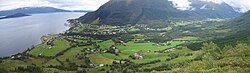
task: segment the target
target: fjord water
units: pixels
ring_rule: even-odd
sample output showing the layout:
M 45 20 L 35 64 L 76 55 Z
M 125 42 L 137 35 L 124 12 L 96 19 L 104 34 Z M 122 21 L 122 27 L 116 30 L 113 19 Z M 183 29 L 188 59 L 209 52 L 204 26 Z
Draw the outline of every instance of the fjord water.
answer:
M 0 57 L 8 56 L 24 51 L 28 48 L 32 46 L 32 45 L 36 45 L 40 43 L 40 37 L 47 34 L 56 34 L 61 33 L 65 31 L 70 28 L 67 26 L 65 26 L 66 21 L 69 19 L 77 18 L 85 14 L 86 13 L 67 12 L 64 12 L 60 13 L 53 13 L 39 14 L 35 14 L 31 16 L 16 18 L 4 19 L 0 20 Z

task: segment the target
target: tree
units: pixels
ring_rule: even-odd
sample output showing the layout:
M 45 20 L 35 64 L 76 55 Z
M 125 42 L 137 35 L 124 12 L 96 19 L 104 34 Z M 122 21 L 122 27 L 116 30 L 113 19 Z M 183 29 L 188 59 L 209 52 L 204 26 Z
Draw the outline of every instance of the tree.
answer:
M 170 59 L 174 59 L 179 57 L 179 54 L 171 53 L 169 55 Z
M 96 25 L 100 24 L 101 21 L 100 18 L 99 18 L 95 19 L 95 20 L 91 22 L 91 24 Z
M 32 66 L 27 66 L 27 68 L 22 67 L 18 67 L 16 70 L 16 72 L 27 73 L 42 73 L 43 71 L 41 68 L 35 65 L 30 65 Z
M 203 58 L 206 60 L 212 60 L 217 59 L 217 60 L 221 58 L 222 54 L 221 56 L 222 52 L 221 49 L 217 46 L 218 45 L 212 42 L 208 43 L 204 43 L 202 48 L 203 54 Z
M 228 48 L 232 48 L 228 50 L 223 54 L 227 57 L 238 56 L 244 57 L 248 55 L 250 55 L 249 50 L 248 52 L 249 46 L 245 44 L 237 44 L 234 48 L 230 47 Z M 227 48 L 226 46 L 225 48 Z
M 229 45 L 225 45 L 223 49 L 222 48 L 222 53 L 224 53 L 231 49 L 233 49 L 233 46 Z
M 82 70 L 78 70 L 77 73 L 86 73 L 88 72 L 84 69 Z
M 4 68 L 0 68 L 0 73 L 8 73 L 8 71 Z

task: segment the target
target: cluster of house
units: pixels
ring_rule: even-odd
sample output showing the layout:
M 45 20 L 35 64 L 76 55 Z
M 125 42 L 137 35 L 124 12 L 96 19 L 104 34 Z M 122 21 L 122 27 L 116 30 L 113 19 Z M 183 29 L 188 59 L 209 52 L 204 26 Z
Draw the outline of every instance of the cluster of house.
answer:
M 22 55 L 24 54 L 19 53 L 15 55 L 13 55 L 12 54 L 11 59 L 21 59 L 19 60 L 23 59 L 27 59 L 29 57 Z
M 175 48 L 170 48 L 172 49 L 165 50 L 164 53 L 171 52 L 175 50 Z
M 91 67 L 103 67 L 105 65 L 103 64 L 92 64 L 94 63 L 88 65 Z
M 113 45 L 105 52 L 114 54 L 116 55 L 119 55 L 120 52 L 118 48 Z
M 144 59 L 145 55 L 139 52 L 137 52 L 133 54 L 133 59 Z
M 168 43 L 164 43 L 152 44 L 158 46 L 162 46 L 171 45 L 171 41 L 166 42 Z
M 106 31 L 102 31 L 94 32 L 96 31 L 90 32 L 83 32 L 83 34 L 88 35 L 114 35 L 118 33 L 118 32 L 113 31 L 109 30 L 104 30 Z
M 126 45 L 124 41 L 120 39 L 119 39 L 115 41 L 115 45 Z
M 83 34 L 90 35 L 114 35 L 118 33 L 125 33 L 127 32 L 123 29 L 125 28 L 116 28 L 112 29 L 106 28 L 104 27 L 111 27 L 109 26 L 100 26 L 100 27 L 104 28 L 97 31 L 83 31 Z M 96 29 L 98 29 L 98 27 L 97 25 Z M 95 28 L 94 28 L 94 29 L 95 29 Z
M 105 52 L 107 53 L 111 53 L 117 55 L 119 55 L 120 52 L 118 48 L 113 45 Z M 140 52 L 137 52 L 133 54 L 132 57 L 134 59 L 144 59 L 145 55 L 144 54 Z
M 54 39 L 63 37 L 60 35 L 45 35 L 40 38 L 40 39 L 43 45 L 44 44 L 48 44 L 52 43 Z

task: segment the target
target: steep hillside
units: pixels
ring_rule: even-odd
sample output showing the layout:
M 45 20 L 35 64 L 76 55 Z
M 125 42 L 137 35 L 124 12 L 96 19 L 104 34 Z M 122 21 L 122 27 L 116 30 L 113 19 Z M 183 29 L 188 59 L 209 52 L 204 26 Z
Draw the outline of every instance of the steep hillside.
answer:
M 244 41 L 248 43 L 249 45 L 250 43 L 248 41 L 250 40 L 249 37 L 250 37 L 250 33 L 248 32 L 250 32 L 249 27 L 250 29 L 250 11 L 247 12 L 239 17 L 236 18 L 228 21 L 227 23 L 226 21 L 226 25 L 221 27 L 221 29 L 230 29 L 232 33 L 230 36 L 224 38 L 218 39 L 215 41 L 218 42 L 218 43 L 223 45 L 226 44 L 235 44 L 235 43 L 243 41 L 244 43 Z
M 249 31 L 250 25 L 250 11 L 247 12 L 241 16 L 234 19 L 228 22 L 227 24 L 230 24 L 230 26 L 227 26 L 233 28 L 237 31 L 242 31 L 240 32 Z
M 194 0 L 190 1 L 193 3 L 191 5 L 193 8 L 189 10 L 179 10 L 175 8 L 172 2 L 167 0 L 112 0 L 100 7 L 97 11 L 93 12 L 91 12 L 79 18 L 78 20 L 83 23 L 90 23 L 96 19 L 100 19 L 101 20 L 101 24 L 121 24 L 119 25 L 126 24 L 145 23 L 149 22 L 147 21 L 158 20 L 177 19 L 183 19 L 210 18 L 225 18 L 239 16 L 237 15 L 241 14 L 233 10 L 233 8 L 228 5 L 224 3 L 220 4 L 215 4 L 215 3 L 200 1 Z M 206 5 L 206 7 L 202 6 Z

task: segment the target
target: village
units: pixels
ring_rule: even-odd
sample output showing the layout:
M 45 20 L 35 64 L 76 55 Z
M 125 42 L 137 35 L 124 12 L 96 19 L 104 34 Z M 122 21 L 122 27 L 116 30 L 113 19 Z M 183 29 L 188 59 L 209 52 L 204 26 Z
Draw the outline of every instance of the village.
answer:
M 128 68 L 132 66 L 137 69 L 146 70 L 150 71 L 158 67 L 168 64 L 175 66 L 184 63 L 189 62 L 199 57 L 200 53 L 199 51 L 195 51 L 188 49 L 186 45 L 194 43 L 202 42 L 204 40 L 208 40 L 209 38 L 200 39 L 200 37 L 205 37 L 204 34 L 212 34 L 208 33 L 201 34 L 196 32 L 197 31 L 201 32 L 202 31 L 206 32 L 211 30 L 206 29 L 200 30 L 207 26 L 205 22 L 217 22 L 215 21 L 206 21 L 190 20 L 186 21 L 184 20 L 182 21 L 171 21 L 170 25 L 166 26 L 162 24 L 155 26 L 156 28 L 151 27 L 151 25 L 138 24 L 134 25 L 119 26 L 109 25 L 85 24 L 82 24 L 75 22 L 70 25 L 72 28 L 62 34 L 52 35 L 46 35 L 41 38 L 42 43 L 29 49 L 23 53 L 17 54 L 10 57 L 5 63 L 6 64 L 10 63 L 14 61 L 18 61 L 26 65 L 32 65 L 46 68 L 46 70 L 51 71 L 65 70 L 70 71 L 80 71 L 91 72 L 100 71 L 107 72 L 111 70 L 119 68 L 124 65 L 128 66 Z M 15 66 L 19 68 L 19 65 Z M 208 28 L 211 29 L 216 29 L 214 28 Z M 186 26 L 185 28 L 181 26 Z M 217 27 L 217 25 L 213 27 Z

